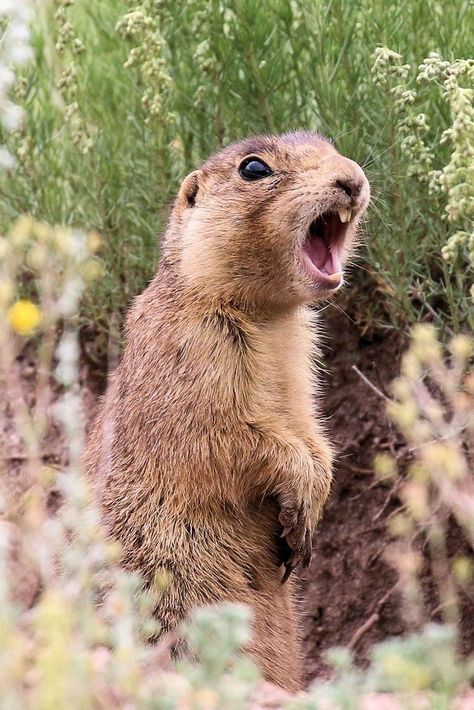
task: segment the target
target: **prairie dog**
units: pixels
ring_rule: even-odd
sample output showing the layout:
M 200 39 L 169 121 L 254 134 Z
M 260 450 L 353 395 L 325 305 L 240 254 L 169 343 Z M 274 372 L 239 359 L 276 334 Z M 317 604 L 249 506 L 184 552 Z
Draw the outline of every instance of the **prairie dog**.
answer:
M 247 603 L 253 611 L 254 637 L 251 650 L 266 678 L 293 691 L 300 687 L 299 653 L 290 574 L 297 565 L 309 565 L 313 532 L 330 489 L 333 454 L 317 415 L 313 358 L 316 334 L 310 305 L 333 294 L 343 283 L 343 268 L 357 236 L 359 223 L 369 202 L 369 184 L 360 166 L 339 154 L 330 142 L 315 133 L 299 132 L 284 135 L 251 138 L 221 150 L 183 180 L 163 240 L 161 259 L 154 279 L 132 305 L 126 322 L 126 342 L 122 360 L 111 378 L 88 443 L 85 463 L 109 533 L 122 544 L 124 566 L 142 572 L 144 583 L 152 586 L 157 574 L 164 573 L 169 582 L 158 597 L 156 613 L 163 632 L 174 628 L 194 606 L 226 600 Z

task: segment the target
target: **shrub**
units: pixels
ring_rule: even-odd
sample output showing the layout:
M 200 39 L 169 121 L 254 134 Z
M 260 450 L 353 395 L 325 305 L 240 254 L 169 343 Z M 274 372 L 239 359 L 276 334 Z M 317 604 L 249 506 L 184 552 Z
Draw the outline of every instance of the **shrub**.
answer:
M 168 204 L 184 174 L 220 146 L 248 134 L 306 127 L 335 138 L 338 148 L 365 165 L 375 193 L 367 231 L 367 270 L 353 277 L 360 286 L 352 308 L 366 324 L 434 319 L 437 325 L 457 330 L 465 325 L 469 310 L 468 289 L 461 265 L 471 250 L 472 213 L 463 209 L 463 220 L 450 208 L 461 199 L 472 201 L 472 154 L 468 147 L 472 134 L 472 63 L 455 60 L 471 52 L 472 5 L 460 0 L 447 5 L 435 0 L 397 5 L 370 1 L 315 3 L 311 0 L 279 0 L 269 3 L 246 0 L 139 1 L 104 0 L 100 3 L 44 0 L 39 6 L 34 38 L 35 62 L 17 81 L 14 92 L 27 112 L 25 126 L 8 139 L 9 150 L 17 157 L 18 167 L 3 180 L 3 226 L 25 211 L 46 222 L 98 230 L 103 236 L 104 277 L 86 297 L 83 313 L 86 320 L 105 325 L 111 313 L 120 312 L 150 278 L 156 258 L 156 235 L 163 229 Z M 397 52 L 377 51 L 372 81 L 373 48 L 389 43 Z M 420 174 L 442 170 L 444 179 L 419 180 Z M 436 182 L 445 192 L 429 192 Z M 447 203 L 449 223 L 442 219 Z M 420 71 L 415 68 L 426 57 Z

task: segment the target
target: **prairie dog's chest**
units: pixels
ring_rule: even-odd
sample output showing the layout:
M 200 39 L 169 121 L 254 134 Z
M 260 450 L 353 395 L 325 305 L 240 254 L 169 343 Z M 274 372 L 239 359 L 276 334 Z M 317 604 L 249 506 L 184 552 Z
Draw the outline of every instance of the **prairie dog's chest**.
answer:
M 288 423 L 294 422 L 296 429 L 306 425 L 308 417 L 313 418 L 313 398 L 316 385 L 313 370 L 315 327 L 309 312 L 302 308 L 294 314 L 277 319 L 264 326 L 259 334 L 256 354 L 258 366 L 259 394 L 268 405 L 288 417 Z

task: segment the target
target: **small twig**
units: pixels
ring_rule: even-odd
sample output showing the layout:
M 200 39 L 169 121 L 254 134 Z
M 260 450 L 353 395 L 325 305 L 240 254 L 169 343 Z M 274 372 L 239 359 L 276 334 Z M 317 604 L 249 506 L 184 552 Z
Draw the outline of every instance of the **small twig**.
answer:
M 373 469 L 364 467 L 360 467 L 349 463 L 348 462 L 344 462 L 343 464 L 345 468 L 347 468 L 355 473 L 358 473 L 366 475 L 367 474 L 372 474 L 372 476 L 374 472 Z
M 380 486 L 387 488 L 387 481 L 379 478 L 376 478 L 370 485 L 367 490 L 372 490 Z
M 384 605 L 395 590 L 398 585 L 398 580 L 381 598 L 377 603 L 374 611 L 366 620 L 354 633 L 347 645 L 347 649 L 354 649 L 364 634 L 377 623 L 380 617 L 380 612 Z
M 464 431 L 468 423 L 468 419 L 466 416 L 466 420 L 461 423 L 458 428 L 454 428 L 453 430 L 446 434 L 424 442 L 420 444 L 414 446 L 408 447 L 410 452 L 427 447 L 434 443 L 445 441 L 449 441 L 451 439 L 456 439 L 460 437 Z
M 352 368 L 356 373 L 364 382 L 368 386 L 380 397 L 386 401 L 391 402 L 392 400 L 369 380 L 359 369 L 356 365 L 352 365 Z
M 403 479 L 399 478 L 392 487 L 389 492 L 384 503 L 377 513 L 372 517 L 372 524 L 376 521 L 381 517 L 388 507 L 393 497 L 397 492 L 403 482 Z
M 359 535 L 363 535 L 368 534 L 372 532 L 380 532 L 381 530 L 385 530 L 385 523 L 381 523 L 381 524 L 366 528 L 361 531 L 360 531 Z M 379 553 L 384 550 L 386 546 L 385 542 Z M 372 558 L 371 556 L 370 561 Z
M 350 641 L 347 646 L 348 649 L 353 649 L 358 642 L 361 638 L 370 628 L 376 624 L 380 617 L 379 612 L 374 612 L 356 631 L 353 635 Z
M 439 604 L 430 612 L 430 619 L 433 619 L 434 617 L 445 609 L 447 605 L 447 602 L 443 602 Z
M 385 540 L 382 545 L 370 555 L 367 561 L 367 567 L 371 566 L 385 551 L 387 548 L 387 543 Z M 381 525 L 377 528 L 373 527 L 365 530 L 362 533 L 374 531 L 375 529 L 379 530 L 386 527 Z

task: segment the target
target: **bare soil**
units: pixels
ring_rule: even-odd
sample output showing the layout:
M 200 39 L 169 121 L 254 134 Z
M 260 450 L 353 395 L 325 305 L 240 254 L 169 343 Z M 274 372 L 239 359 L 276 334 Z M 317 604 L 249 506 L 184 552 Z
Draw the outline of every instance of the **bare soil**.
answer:
M 385 552 L 392 541 L 387 528 L 387 519 L 401 508 L 396 485 L 383 483 L 372 473 L 375 453 L 387 451 L 397 459 L 400 476 L 404 474 L 409 458 L 406 443 L 387 417 L 385 395 L 390 394 L 390 383 L 398 375 L 401 356 L 407 345 L 406 339 L 397 331 L 365 337 L 347 315 L 329 308 L 325 319 L 326 345 L 322 348 L 326 371 L 323 375 L 321 403 L 331 438 L 337 448 L 338 456 L 332 493 L 313 541 L 313 557 L 309 570 L 302 575 L 301 601 L 306 682 L 330 673 L 323 654 L 333 646 L 350 646 L 358 663 L 365 665 L 372 645 L 388 636 L 398 636 L 406 631 L 402 616 L 399 593 L 395 587 L 397 575 L 385 558 Z M 426 550 L 421 580 L 428 621 L 441 621 L 438 597 Z M 474 650 L 474 603 L 466 597 L 462 597 L 461 650 L 466 654 Z M 452 522 L 448 543 L 449 554 L 469 554 L 463 535 Z M 365 376 L 381 394 L 377 394 L 360 375 Z
M 403 633 L 403 626 L 399 612 L 399 601 L 392 590 L 397 580 L 395 572 L 384 560 L 384 552 L 389 542 L 386 529 L 387 517 L 399 504 L 391 489 L 377 480 L 373 472 L 373 459 L 376 452 L 387 451 L 404 461 L 405 444 L 387 417 L 385 411 L 386 401 L 363 380 L 361 373 L 383 393 L 388 395 L 390 383 L 398 374 L 400 360 L 405 344 L 400 334 L 393 331 L 383 339 L 379 337 L 363 338 L 358 329 L 346 315 L 329 308 L 324 324 L 326 336 L 322 354 L 326 370 L 323 374 L 321 405 L 327 420 L 328 431 L 337 451 L 337 460 L 332 493 L 313 541 L 313 556 L 310 569 L 302 576 L 305 673 L 307 681 L 329 672 L 323 653 L 331 647 L 351 644 L 358 659 L 365 660 L 371 645 L 386 636 Z

